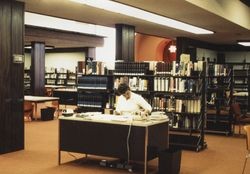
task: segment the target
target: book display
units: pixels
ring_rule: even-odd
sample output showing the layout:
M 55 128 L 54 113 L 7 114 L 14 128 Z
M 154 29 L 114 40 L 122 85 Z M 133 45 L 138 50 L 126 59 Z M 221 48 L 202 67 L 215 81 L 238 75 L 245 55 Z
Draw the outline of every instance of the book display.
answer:
M 72 86 L 76 86 L 76 73 L 69 70 L 67 70 L 63 68 L 58 69 L 56 68 L 46 68 L 45 73 L 45 84 L 48 85 L 56 85 L 60 86 L 60 85 L 72 87 Z
M 232 70 L 230 66 L 228 66 L 230 65 L 209 63 L 208 67 L 207 86 L 207 113 L 206 132 L 212 133 L 216 133 L 228 135 L 232 134 L 232 117 L 230 113 L 230 106 L 232 103 Z
M 31 88 L 30 90 L 31 84 L 30 69 L 24 69 L 24 95 L 30 95 L 31 93 Z
M 56 85 L 56 81 L 57 77 L 56 68 L 49 68 L 45 67 L 45 84 L 48 85 Z
M 113 94 L 112 96 L 113 90 L 113 77 L 108 75 L 79 75 L 78 78 L 77 89 L 78 97 L 77 104 L 79 113 L 80 112 L 92 112 L 90 111 L 99 112 L 103 112 L 107 105 L 110 107 L 114 106 L 113 105 Z
M 120 83 L 127 83 L 132 91 L 141 95 L 146 99 L 148 103 L 152 104 L 152 99 L 151 95 L 153 90 L 153 86 L 150 84 L 153 84 L 153 75 L 152 77 L 153 72 L 149 70 L 150 63 L 146 62 L 117 62 L 115 63 L 114 78 L 114 90 L 116 91 Z

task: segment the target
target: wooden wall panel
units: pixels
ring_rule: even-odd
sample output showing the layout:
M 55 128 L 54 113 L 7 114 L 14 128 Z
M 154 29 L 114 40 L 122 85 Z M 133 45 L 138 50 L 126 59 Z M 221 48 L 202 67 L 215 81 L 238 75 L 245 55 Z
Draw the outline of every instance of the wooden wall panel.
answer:
M 24 81 L 23 77 L 24 71 L 24 64 L 22 63 L 11 63 L 11 94 L 13 102 L 12 103 L 11 107 L 12 115 L 11 113 L 12 121 L 11 120 L 12 128 L 12 134 L 11 132 L 12 140 L 12 148 L 10 149 L 16 150 L 23 149 L 24 147 L 24 125 L 23 110 L 24 88 Z M 14 3 L 16 4 L 12 6 L 12 36 L 11 34 L 12 39 L 11 44 L 12 50 L 12 54 L 24 55 L 24 4 L 22 3 Z
M 45 94 L 45 54 L 45 44 L 43 43 L 36 42 L 32 42 L 31 59 L 31 91 L 32 95 L 40 96 L 44 96 Z
M 14 64 L 12 56 L 14 54 L 23 54 L 23 39 L 24 17 L 24 4 L 20 2 L 10 1 L 0 1 L 0 38 L 1 42 L 0 47 L 0 56 L 1 54 L 0 63 L 0 120 L 0 153 L 5 153 L 14 151 L 19 150 L 24 148 L 24 130 L 23 107 L 23 63 L 18 64 Z
M 0 1 L 1 14 L 0 18 L 1 26 L 0 24 L 1 30 L 0 29 L 1 39 L 1 47 L 0 54 L 1 52 L 0 75 L 0 113 L 1 111 L 0 118 L 0 153 L 7 151 L 6 146 L 11 143 L 9 142 L 11 138 L 8 138 L 8 133 L 10 129 L 9 119 L 5 116 L 7 115 L 11 115 L 10 102 L 11 102 L 10 95 L 10 79 L 8 78 L 10 75 L 10 62 L 11 52 L 10 41 L 11 13 L 11 8 L 10 4 L 5 2 L 6 1 Z M 5 14 L 7 15 L 2 15 Z
M 29 26 L 25 26 L 25 45 L 31 45 L 31 42 L 44 42 L 45 44 L 46 45 L 53 46 L 56 48 L 72 48 L 95 47 L 102 47 L 104 44 L 104 38 L 99 36 L 95 36 L 77 33 L 76 32 L 72 32 L 57 30 L 41 28 Z
M 134 45 L 135 38 L 134 33 L 135 35 L 135 27 L 133 26 L 122 24 L 116 24 L 116 60 L 122 60 L 126 62 L 134 62 L 135 58 L 134 57 L 134 49 L 135 43 Z

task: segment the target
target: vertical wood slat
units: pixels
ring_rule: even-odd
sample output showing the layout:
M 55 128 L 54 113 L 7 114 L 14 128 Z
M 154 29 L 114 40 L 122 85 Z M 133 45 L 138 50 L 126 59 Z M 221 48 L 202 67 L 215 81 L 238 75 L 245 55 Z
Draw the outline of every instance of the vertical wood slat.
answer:
M 24 148 L 24 132 L 23 107 L 23 63 L 19 64 L 15 64 L 11 61 L 13 60 L 12 55 L 15 54 L 23 54 L 23 45 L 24 11 L 24 4 L 20 2 L 10 1 L 0 1 L 0 41 L 1 39 L 0 49 L 0 91 L 0 154 L 14 151 L 19 150 Z
M 1 65 L 0 72 L 0 113 L 1 111 L 0 118 L 0 153 L 4 153 L 4 152 L 8 151 L 7 147 L 9 143 L 10 145 L 8 133 L 10 128 L 9 120 L 7 116 L 11 113 L 9 108 L 10 104 L 9 105 L 10 99 L 10 79 L 8 78 L 10 75 L 10 62 L 11 52 L 10 41 L 11 13 L 11 6 L 10 4 L 5 2 L 6 1 L 0 1 L 1 14 L 0 18 L 1 26 L 0 24 L 1 45 L 1 52 L 0 50 L 1 57 L 0 62 L 1 60 L 0 67 Z
M 122 60 L 126 62 L 132 62 L 135 60 L 134 57 L 134 44 L 135 36 L 134 38 L 135 31 L 135 27 L 133 26 L 122 24 L 116 24 L 116 60 Z
M 31 91 L 32 95 L 40 96 L 44 96 L 45 92 L 45 52 L 45 44 L 40 42 L 32 42 L 31 59 Z
M 12 115 L 11 113 L 12 121 L 12 145 L 13 145 L 12 149 L 19 150 L 24 148 L 24 125 L 23 108 L 24 102 L 23 104 L 24 96 L 24 63 L 12 63 L 11 66 L 11 88 L 12 102 L 11 107 Z M 22 3 L 15 3 L 12 8 L 12 46 L 12 54 L 15 54 L 24 55 L 24 4 Z

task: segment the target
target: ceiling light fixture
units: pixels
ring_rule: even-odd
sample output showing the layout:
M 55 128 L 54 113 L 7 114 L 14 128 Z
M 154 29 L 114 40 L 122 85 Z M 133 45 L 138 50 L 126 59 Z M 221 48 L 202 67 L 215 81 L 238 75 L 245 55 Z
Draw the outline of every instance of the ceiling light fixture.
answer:
M 173 28 L 185 31 L 196 34 L 212 34 L 215 32 L 201 28 L 191 25 L 178 21 L 162 16 L 149 12 L 130 6 L 116 2 L 109 0 L 70 0 L 90 6 L 98 8 L 117 13 L 136 18 L 151 22 Z
M 248 41 L 237 41 L 238 44 L 244 46 L 250 46 L 250 40 Z
M 175 53 L 177 48 L 176 47 L 175 45 L 170 45 L 169 49 L 170 53 Z
M 46 45 L 45 48 L 46 50 L 50 49 L 54 49 L 55 47 L 54 46 Z M 25 47 L 23 48 L 28 49 L 32 49 L 32 46 L 30 45 L 25 45 Z

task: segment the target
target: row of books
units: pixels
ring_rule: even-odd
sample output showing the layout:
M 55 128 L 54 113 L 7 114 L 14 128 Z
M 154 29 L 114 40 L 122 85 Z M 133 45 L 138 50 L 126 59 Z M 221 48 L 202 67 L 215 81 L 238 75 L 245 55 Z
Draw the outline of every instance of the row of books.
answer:
M 56 79 L 57 78 L 57 74 L 55 73 L 51 74 L 45 74 L 45 79 Z
M 83 67 L 83 74 L 90 75 L 90 74 L 95 75 L 105 75 L 106 73 L 106 68 L 104 62 L 98 61 L 87 61 L 85 68 L 85 70 Z
M 186 92 L 191 93 L 199 93 L 201 89 L 201 84 L 202 86 L 201 80 L 187 79 L 178 78 L 170 77 L 154 77 L 154 91 L 174 92 L 178 92 L 182 93 Z
M 148 81 L 147 79 L 143 79 L 138 77 L 118 77 L 120 78 L 116 78 L 114 82 L 114 88 L 117 89 L 120 83 L 127 83 L 132 91 L 147 91 L 148 89 Z
M 172 66 L 172 64 L 170 63 L 161 62 L 157 62 L 155 66 L 155 73 L 156 75 L 161 74 L 171 74 Z
M 85 94 L 79 93 L 78 96 L 78 104 L 76 104 L 80 107 L 86 107 L 101 108 L 103 107 L 102 100 L 102 96 L 100 95 L 94 94 L 96 95 L 90 94 Z
M 45 67 L 45 72 L 48 73 L 65 73 L 65 74 L 70 72 L 71 71 L 64 68 L 60 68 L 50 67 Z
M 114 74 L 117 75 L 147 75 L 149 71 L 149 63 L 145 62 L 116 62 L 115 65 L 115 70 Z
M 208 75 L 211 76 L 227 76 L 229 74 L 230 70 L 228 67 L 228 65 L 218 64 L 210 64 L 208 67 Z
M 162 62 L 158 62 L 156 65 L 155 72 L 156 76 L 158 74 L 170 74 L 174 76 L 190 76 L 199 74 L 199 72 L 203 71 L 203 61 L 194 62 L 188 61 L 181 61 L 178 63 L 175 62 L 177 61 L 173 61 L 171 64 Z
M 170 112 L 171 110 L 176 112 L 193 113 L 200 113 L 201 111 L 201 101 L 200 99 L 190 100 L 182 100 L 178 99 L 174 100 L 174 103 L 173 100 L 169 99 L 167 100 L 171 100 L 166 103 L 168 104 L 167 107 Z
M 199 128 L 200 124 L 199 123 L 199 118 L 197 117 L 193 117 L 183 116 L 176 114 L 178 115 L 174 115 L 170 116 L 169 126 L 172 128 L 181 129 L 194 129 L 194 130 Z
M 188 113 L 200 113 L 201 111 L 201 102 L 199 99 L 191 100 L 182 100 L 178 99 L 174 100 L 172 99 L 168 99 L 164 97 L 154 97 L 153 99 L 153 103 L 152 105 L 154 110 L 159 110 L 163 111 L 165 110 L 169 112 L 173 112 Z
M 108 89 L 108 78 L 104 76 L 81 76 L 79 77 L 78 78 L 78 88 L 83 89 Z

